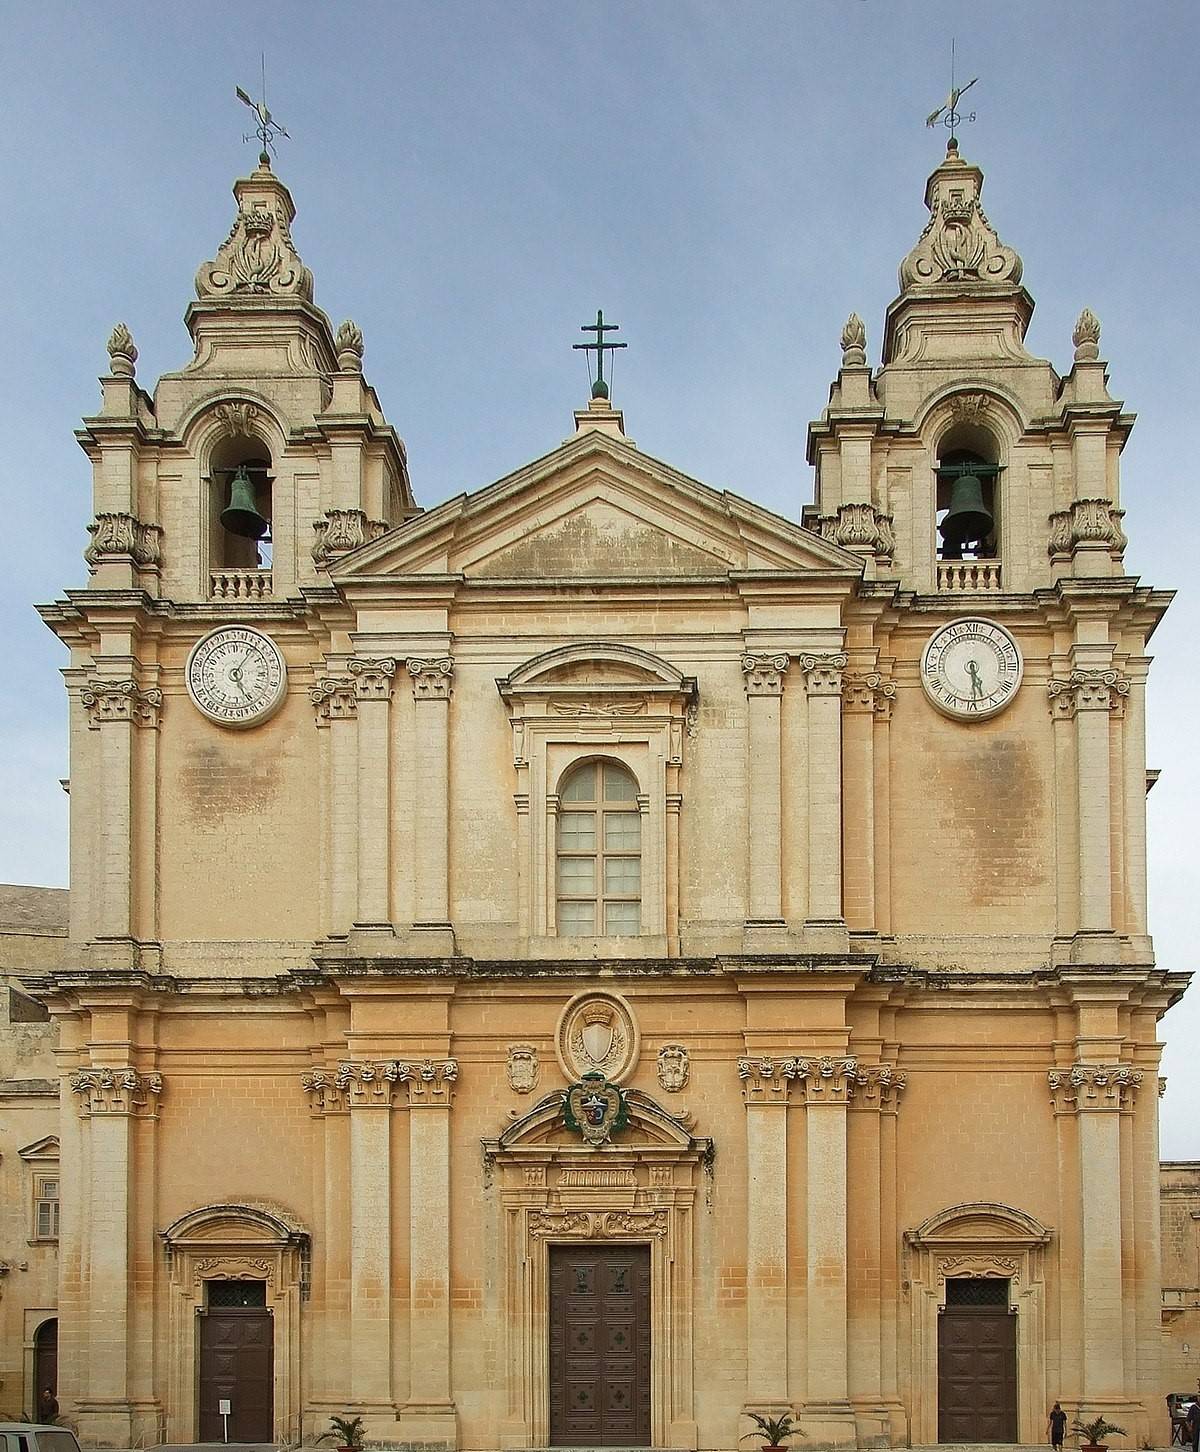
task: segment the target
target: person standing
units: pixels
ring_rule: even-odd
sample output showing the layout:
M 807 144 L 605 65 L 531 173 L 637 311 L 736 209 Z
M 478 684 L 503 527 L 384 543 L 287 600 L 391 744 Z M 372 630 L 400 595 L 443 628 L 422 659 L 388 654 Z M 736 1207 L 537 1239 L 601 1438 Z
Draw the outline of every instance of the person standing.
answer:
M 1049 1415 L 1048 1422 L 1048 1432 L 1050 1445 L 1056 1452 L 1060 1452 L 1063 1446 L 1067 1419 L 1067 1415 L 1062 1409 L 1060 1403 L 1056 1400 Z
M 53 1424 L 59 1415 L 59 1404 L 51 1387 L 46 1387 L 42 1390 L 39 1400 L 38 1412 L 42 1424 Z
M 1188 1443 L 1195 1452 L 1200 1452 L 1200 1400 L 1193 1399 L 1187 1409 L 1185 1424 Z

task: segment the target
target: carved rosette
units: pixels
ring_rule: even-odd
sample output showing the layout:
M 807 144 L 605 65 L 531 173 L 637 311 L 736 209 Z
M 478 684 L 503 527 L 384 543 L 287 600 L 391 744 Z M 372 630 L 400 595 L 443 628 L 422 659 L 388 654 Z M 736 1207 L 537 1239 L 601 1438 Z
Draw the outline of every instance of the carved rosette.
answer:
M 983 182 L 982 172 L 952 152 L 931 177 L 926 197 L 931 216 L 918 241 L 900 266 L 900 285 L 903 292 L 923 286 L 980 282 L 1020 284 L 1023 269 L 1021 259 L 1013 249 L 1003 244 L 982 209 L 980 198 Z
M 820 516 L 819 531 L 823 537 L 845 548 L 868 550 L 884 561 L 891 560 L 895 550 L 895 539 L 892 516 L 884 514 L 868 503 L 859 502 L 840 505 L 836 514 Z
M 598 1212 L 533 1210 L 528 1213 L 527 1230 L 531 1238 L 552 1237 L 566 1239 L 588 1239 L 666 1237 L 669 1226 L 669 1213 L 665 1210 L 636 1211 L 632 1210 L 602 1211 Z
M 274 178 L 260 169 L 250 180 L 237 183 L 239 210 L 230 232 L 213 261 L 203 264 L 195 277 L 196 292 L 200 299 L 246 296 L 294 297 L 312 302 L 313 280 L 311 272 L 303 265 L 290 236 L 290 208 L 285 205 L 286 192 Z
M 748 653 L 742 654 L 741 663 L 745 689 L 748 696 L 781 696 L 784 688 L 784 678 L 790 663 L 788 654 L 783 652 L 760 654 Z
M 128 558 L 141 567 L 156 564 L 160 561 L 160 539 L 162 532 L 160 526 L 142 523 L 132 514 L 116 512 L 100 512 L 87 528 L 92 541 L 84 551 L 85 562 L 93 568 L 104 558 Z
M 1077 1063 L 1068 1069 L 1056 1069 L 1048 1072 L 1048 1084 L 1055 1113 L 1064 1114 L 1085 1111 L 1120 1111 L 1133 1109 L 1137 1090 L 1143 1082 L 1143 1073 L 1126 1065 L 1108 1065 Z
M 393 658 L 351 658 L 347 668 L 354 682 L 355 692 L 358 700 L 390 700 L 398 661 Z
M 328 677 L 317 680 L 309 689 L 309 697 L 315 709 L 315 720 L 318 727 L 326 727 L 333 720 L 353 720 L 357 714 L 357 700 L 355 680 L 341 677 Z
M 107 350 L 110 360 L 110 372 L 113 377 L 134 378 L 138 352 L 128 327 L 123 322 L 115 325 L 107 341 Z
M 370 520 L 363 511 L 354 509 L 331 509 L 312 526 L 318 535 L 311 552 L 313 559 L 320 565 L 378 538 L 388 530 L 384 521 Z
M 842 362 L 843 368 L 864 366 L 866 362 L 866 330 L 862 319 L 855 313 L 851 313 L 841 332 Z
M 1123 554 L 1128 542 L 1121 524 L 1125 512 L 1114 507 L 1110 499 L 1095 498 L 1074 501 L 1068 510 L 1055 512 L 1049 516 L 1050 527 L 1048 553 L 1054 559 L 1073 555 L 1080 545 L 1100 545 L 1106 547 L 1116 556 Z
M 87 683 L 81 692 L 80 699 L 87 713 L 89 729 L 98 729 L 105 724 L 131 722 L 138 727 L 158 728 L 163 700 L 162 691 L 156 688 L 142 690 L 133 680 L 115 681 L 103 681 L 95 680 Z
M 1130 680 L 1115 669 L 1079 669 L 1071 671 L 1069 678 L 1052 678 L 1046 683 L 1052 715 L 1071 717 L 1082 710 L 1122 711 L 1130 690 Z
M 894 681 L 877 671 L 849 672 L 844 675 L 842 691 L 843 710 L 848 713 L 871 713 L 884 720 L 890 719 L 892 707 L 896 696 L 896 687 Z
M 803 653 L 797 658 L 804 677 L 808 696 L 836 696 L 841 694 L 843 682 L 843 673 L 848 663 L 848 655 L 843 652 Z
M 71 1092 L 77 1096 L 80 1115 L 85 1116 L 106 1114 L 149 1115 L 155 1113 L 163 1088 L 162 1074 L 155 1072 L 143 1074 L 130 1067 L 110 1068 L 105 1067 L 75 1070 L 68 1079 Z
M 448 700 L 452 694 L 454 663 L 451 657 L 433 659 L 409 658 L 404 665 L 411 679 L 414 700 Z
M 459 1072 L 458 1061 L 451 1059 L 438 1061 L 427 1059 L 421 1062 L 393 1061 L 349 1061 L 340 1063 L 332 1075 L 322 1070 L 306 1071 L 301 1080 L 302 1088 L 310 1097 L 327 1095 L 330 1090 L 343 1095 L 350 1107 L 392 1107 L 398 1094 L 406 1097 L 408 1107 L 450 1107 Z

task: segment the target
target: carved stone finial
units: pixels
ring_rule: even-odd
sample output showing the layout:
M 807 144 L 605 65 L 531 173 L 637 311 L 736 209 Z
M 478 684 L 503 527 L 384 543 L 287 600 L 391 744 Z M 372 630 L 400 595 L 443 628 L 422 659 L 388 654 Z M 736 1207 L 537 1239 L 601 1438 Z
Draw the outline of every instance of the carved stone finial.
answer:
M 1016 251 L 1002 243 L 982 209 L 980 198 L 984 176 L 979 168 L 964 161 L 954 147 L 927 181 L 925 201 L 932 215 L 921 236 L 900 267 L 900 286 L 903 293 L 931 285 L 993 283 L 1020 284 L 1023 263 Z
M 866 361 L 866 332 L 864 323 L 856 313 L 851 313 L 844 326 L 841 335 L 841 345 L 843 350 L 842 367 L 864 366 Z
M 304 266 L 292 241 L 289 228 L 296 213 L 288 190 L 267 167 L 260 167 L 251 177 L 240 179 L 234 187 L 239 209 L 232 228 L 213 261 L 203 264 L 196 275 L 196 293 L 201 300 L 272 296 L 282 298 L 298 298 L 311 302 L 313 297 L 313 274 Z
M 338 367 L 341 372 L 361 372 L 364 347 L 362 330 L 351 320 L 347 319 L 337 329 L 335 340 Z
M 1075 361 L 1093 361 L 1099 358 L 1099 341 L 1101 328 L 1100 321 L 1086 306 L 1081 312 L 1073 330 L 1072 339 L 1075 346 Z
M 107 343 L 107 350 L 110 357 L 110 367 L 112 376 L 134 378 L 138 352 L 129 329 L 123 322 L 119 322 L 112 330 Z

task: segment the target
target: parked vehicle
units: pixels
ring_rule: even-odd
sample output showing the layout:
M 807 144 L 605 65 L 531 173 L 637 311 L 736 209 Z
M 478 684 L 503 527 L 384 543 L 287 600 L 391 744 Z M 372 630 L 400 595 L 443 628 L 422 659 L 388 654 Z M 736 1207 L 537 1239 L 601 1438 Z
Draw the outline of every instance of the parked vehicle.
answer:
M 0 1422 L 0 1452 L 80 1452 L 79 1445 L 74 1434 L 65 1427 L 32 1423 Z

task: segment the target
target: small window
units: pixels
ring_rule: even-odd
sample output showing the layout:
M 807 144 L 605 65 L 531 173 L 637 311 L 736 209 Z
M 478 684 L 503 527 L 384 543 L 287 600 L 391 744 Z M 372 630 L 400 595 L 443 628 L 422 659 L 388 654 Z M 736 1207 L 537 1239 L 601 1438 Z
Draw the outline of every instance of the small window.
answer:
M 266 1282 L 257 1280 L 211 1280 L 206 1283 L 208 1309 L 233 1309 L 266 1308 Z
M 34 1237 L 38 1240 L 57 1240 L 59 1236 L 59 1179 L 57 1175 L 37 1174 L 34 1178 Z
M 975 1277 L 954 1277 L 946 1280 L 946 1306 L 1009 1307 L 1009 1281 L 1005 1278 Z
M 572 769 L 561 785 L 558 821 L 557 866 L 557 923 L 560 936 L 637 936 L 641 930 L 641 815 L 637 798 L 637 782 L 626 768 L 614 762 L 592 761 Z

